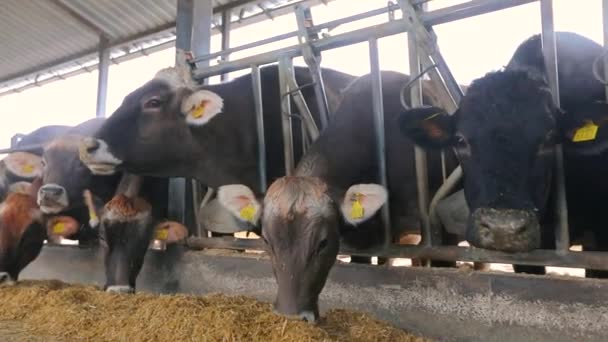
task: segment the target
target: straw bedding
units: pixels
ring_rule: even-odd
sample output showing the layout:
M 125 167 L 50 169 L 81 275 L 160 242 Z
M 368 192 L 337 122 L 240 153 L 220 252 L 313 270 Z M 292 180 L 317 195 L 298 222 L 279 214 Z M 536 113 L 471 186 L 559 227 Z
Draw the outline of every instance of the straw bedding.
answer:
M 301 321 L 289 320 L 272 313 L 270 304 L 241 296 L 210 295 L 204 297 L 185 295 L 160 295 L 146 294 L 128 295 L 108 294 L 93 286 L 71 285 L 57 281 L 23 281 L 14 286 L 0 287 L 0 339 L 8 335 L 6 325 L 15 324 L 19 325 L 19 336 L 26 336 L 21 329 L 26 329 L 32 336 L 26 340 L 35 340 L 33 336 L 51 336 L 58 340 L 123 341 L 318 341 L 411 341 L 420 342 L 429 340 L 413 336 L 364 314 L 345 310 L 332 310 L 327 313 L 320 324 L 315 326 Z

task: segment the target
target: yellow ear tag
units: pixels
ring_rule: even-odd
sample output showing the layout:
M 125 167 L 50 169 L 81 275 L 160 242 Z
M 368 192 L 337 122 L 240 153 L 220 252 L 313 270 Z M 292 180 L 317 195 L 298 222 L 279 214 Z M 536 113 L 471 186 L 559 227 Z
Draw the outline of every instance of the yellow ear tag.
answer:
M 253 223 L 256 212 L 256 210 L 252 204 L 248 204 L 247 206 L 243 207 L 240 211 L 240 217 L 245 220 Z
M 155 238 L 157 240 L 163 240 L 161 241 L 167 240 L 168 236 L 169 230 L 165 228 L 161 228 L 163 229 L 159 229 L 156 231 Z
M 353 203 L 351 209 L 351 214 L 350 212 L 351 219 L 359 219 L 363 218 L 364 214 L 364 208 L 361 203 L 359 194 L 358 193 L 356 199 Z
M 576 130 L 576 131 L 572 140 L 574 142 L 581 142 L 594 140 L 596 137 L 599 126 L 591 122 L 589 122 L 584 126 Z
M 64 233 L 65 229 L 65 224 L 61 222 L 57 222 L 53 227 L 53 234 L 60 234 Z
M 209 101 L 201 101 L 191 112 L 192 117 L 197 119 L 202 117 L 203 116 L 205 112 L 205 108 L 208 102 Z
M 29 174 L 33 172 L 34 171 L 34 167 L 30 164 L 26 164 L 22 166 L 21 171 L 26 174 Z
M 98 218 L 96 213 L 94 212 L 96 211 L 90 210 L 89 212 L 90 220 L 97 220 Z

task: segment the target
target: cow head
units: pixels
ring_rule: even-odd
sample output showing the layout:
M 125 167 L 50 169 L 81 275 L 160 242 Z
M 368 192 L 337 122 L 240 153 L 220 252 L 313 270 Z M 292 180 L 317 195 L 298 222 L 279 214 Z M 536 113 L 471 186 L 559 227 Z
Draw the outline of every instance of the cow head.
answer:
M 176 174 L 189 174 L 192 170 L 183 164 L 191 165 L 193 152 L 196 144 L 192 138 L 191 128 L 205 125 L 223 110 L 223 99 L 213 91 L 197 89 L 188 84 L 176 82 L 170 71 L 162 71 L 155 78 L 127 96 L 121 105 L 107 120 L 95 136 L 83 140 L 80 152 L 81 159 L 96 174 L 104 175 L 114 173 L 118 168 L 135 173 L 159 176 L 172 176 Z
M 46 214 L 56 214 L 67 210 L 73 208 L 84 205 L 82 193 L 90 186 L 93 176 L 91 172 L 79 159 L 78 146 L 81 137 L 74 135 L 59 138 L 53 141 L 45 147 L 42 157 L 42 176 L 43 186 L 39 189 L 38 198 L 38 203 L 42 211 Z
M 463 168 L 465 196 L 471 212 L 466 232 L 467 240 L 475 246 L 506 251 L 527 251 L 540 247 L 540 231 L 539 220 L 545 209 L 550 188 L 554 155 L 553 148 L 559 140 L 558 122 L 561 112 L 554 104 L 550 91 L 543 79 L 526 72 L 505 70 L 491 73 L 473 83 L 461 101 L 459 109 L 451 116 L 441 109 L 434 107 L 425 107 L 407 111 L 399 118 L 402 131 L 423 147 L 453 147 Z
M 45 230 L 43 226 L 43 216 L 36 204 L 36 193 L 40 185 L 40 180 L 36 179 L 32 184 L 17 191 L 9 193 L 5 201 L 0 204 L 0 283 L 10 283 L 17 280 L 20 272 L 24 268 L 37 257 L 42 247 L 45 236 Z
M 325 183 L 318 178 L 304 177 L 283 177 L 274 182 L 268 190 L 262 209 L 250 189 L 242 185 L 231 185 L 220 187 L 218 194 L 219 202 L 241 220 L 257 224 L 261 216 L 262 236 L 266 244 L 278 286 L 275 308 L 281 314 L 300 317 L 310 322 L 314 322 L 319 318 L 318 297 L 325 284 L 328 274 L 336 259 L 339 248 L 339 228 L 342 216 L 348 224 L 356 225 L 369 219 L 386 202 L 387 194 L 383 187 L 373 184 L 354 185 L 339 199 L 333 200 Z
M 153 235 L 158 239 L 164 240 L 168 243 L 173 243 L 184 239 L 187 235 L 187 228 L 176 222 L 169 222 L 155 223 L 151 213 L 151 206 L 141 197 L 131 198 L 119 193 L 105 205 L 101 216 L 100 241 L 105 254 L 106 283 L 104 288 L 109 292 L 128 293 L 134 293 L 136 279 L 142 267 L 145 255 Z

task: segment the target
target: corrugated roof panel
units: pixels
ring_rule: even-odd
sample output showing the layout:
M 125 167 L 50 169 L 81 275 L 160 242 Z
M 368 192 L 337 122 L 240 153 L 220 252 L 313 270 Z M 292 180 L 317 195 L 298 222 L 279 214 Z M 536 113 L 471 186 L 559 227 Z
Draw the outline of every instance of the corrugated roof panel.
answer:
M 0 0 L 0 95 L 29 83 L 35 83 L 43 79 L 54 78 L 97 63 L 96 50 L 99 46 L 99 30 L 107 37 L 112 48 L 111 55 L 116 56 L 135 53 L 144 49 L 154 49 L 159 45 L 167 46 L 167 42 L 175 39 L 174 26 L 177 9 L 177 0 Z M 231 4 L 238 5 L 232 13 L 232 21 L 241 21 L 261 12 L 259 4 L 268 10 L 304 0 L 252 0 L 248 2 L 241 0 L 212 0 L 214 8 Z M 221 16 L 218 12 L 212 20 L 216 26 L 221 23 Z
M 113 0 L 81 0 L 77 1 L 71 0 L 61 0 L 63 4 L 75 10 L 85 18 L 97 26 L 112 39 L 116 39 L 125 38 L 175 21 L 176 5 L 176 1 L 158 0 L 135 1 Z
M 35 1 L 3 0 L 0 4 L 0 27 L 2 48 L 0 54 L 0 74 L 2 78 L 26 70 L 66 57 L 75 52 L 92 48 L 96 45 L 97 36 L 93 33 L 82 30 L 81 25 L 75 20 L 66 16 L 62 11 L 47 1 L 33 0 Z

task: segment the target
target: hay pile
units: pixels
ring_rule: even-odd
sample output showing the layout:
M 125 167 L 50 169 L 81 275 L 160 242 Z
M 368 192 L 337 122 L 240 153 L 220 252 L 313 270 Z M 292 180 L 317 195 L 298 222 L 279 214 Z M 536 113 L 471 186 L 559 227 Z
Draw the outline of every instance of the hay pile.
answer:
M 34 335 L 51 336 L 68 340 L 119 341 L 315 341 L 429 341 L 408 334 L 372 318 L 368 315 L 344 310 L 331 310 L 317 327 L 301 321 L 288 320 L 272 313 L 270 304 L 264 303 L 242 296 L 232 297 L 220 295 L 202 297 L 183 295 L 156 295 L 148 294 L 126 295 L 108 294 L 92 286 L 70 285 L 57 281 L 24 281 L 15 286 L 0 288 L 0 322 L 15 322 L 29 330 Z M 3 334 L 0 324 L 0 341 Z

